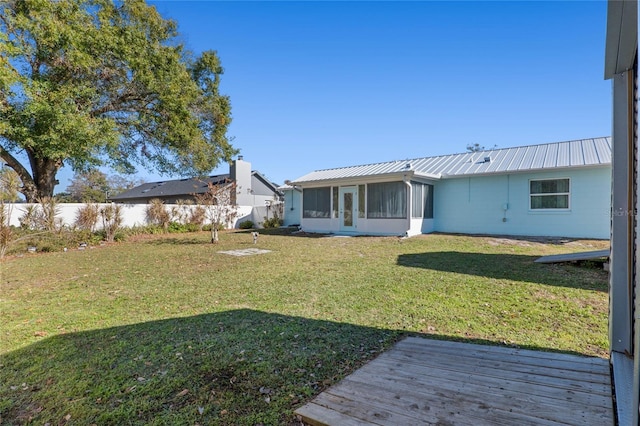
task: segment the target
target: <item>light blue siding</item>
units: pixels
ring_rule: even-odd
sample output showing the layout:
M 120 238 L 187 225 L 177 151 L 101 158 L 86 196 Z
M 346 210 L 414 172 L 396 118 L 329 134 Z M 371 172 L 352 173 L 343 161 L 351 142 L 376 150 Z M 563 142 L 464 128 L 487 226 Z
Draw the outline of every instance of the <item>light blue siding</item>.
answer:
M 434 231 L 455 233 L 567 237 L 609 239 L 611 190 L 611 167 L 598 167 L 596 168 L 570 169 L 533 173 L 522 173 L 442 179 L 435 184 L 434 211 Z M 570 178 L 570 208 L 566 211 L 533 211 L 529 209 L 529 179 Z
M 293 189 L 283 190 L 284 196 L 284 213 L 283 224 L 284 226 L 299 225 L 301 224 L 302 217 L 302 201 L 301 192 L 297 190 Z

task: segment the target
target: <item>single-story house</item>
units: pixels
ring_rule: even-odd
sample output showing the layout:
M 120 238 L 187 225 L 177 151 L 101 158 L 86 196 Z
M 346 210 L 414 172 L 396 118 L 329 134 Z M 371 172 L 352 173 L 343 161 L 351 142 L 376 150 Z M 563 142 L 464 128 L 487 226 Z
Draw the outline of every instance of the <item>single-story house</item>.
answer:
M 264 207 L 266 203 L 281 200 L 282 196 L 277 185 L 267 179 L 257 171 L 251 171 L 251 163 L 244 161 L 242 155 L 232 162 L 229 173 L 198 178 L 188 178 L 147 183 L 138 186 L 112 197 L 108 200 L 118 203 L 137 204 L 147 204 L 153 199 L 159 199 L 168 204 L 174 204 L 180 201 L 195 201 L 195 194 L 201 194 L 207 191 L 209 183 L 216 185 L 231 182 L 236 182 L 237 193 L 235 197 L 237 205 L 259 207 Z
M 433 232 L 535 236 L 581 237 L 603 239 L 609 239 L 611 195 L 611 137 L 596 138 L 421 158 L 314 171 L 290 182 L 291 189 L 285 191 L 285 210 L 298 209 L 302 212 L 300 226 L 308 232 L 380 235 L 414 235 Z M 303 191 L 298 199 L 288 193 L 296 189 Z

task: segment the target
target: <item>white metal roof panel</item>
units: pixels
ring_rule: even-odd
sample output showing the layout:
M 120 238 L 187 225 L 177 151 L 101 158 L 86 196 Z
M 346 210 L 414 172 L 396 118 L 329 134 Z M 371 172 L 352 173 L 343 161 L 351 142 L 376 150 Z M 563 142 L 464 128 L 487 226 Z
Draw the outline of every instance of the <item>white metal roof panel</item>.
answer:
M 510 159 L 508 163 L 505 163 L 504 167 L 501 168 L 501 171 L 512 170 L 517 170 L 523 159 L 525 152 L 525 148 L 520 147 L 513 150 L 509 150 L 509 154 L 506 156 Z
M 581 141 L 570 141 L 569 144 L 570 156 L 570 160 L 569 165 L 574 166 L 578 165 L 585 160 L 584 159 Z
M 583 146 L 583 150 L 584 160 L 586 164 L 597 164 L 599 163 L 599 159 L 594 144 L 584 144 Z
M 611 137 L 597 138 L 490 150 L 479 152 L 455 154 L 395 161 L 314 171 L 295 180 L 296 184 L 343 179 L 350 179 L 398 173 L 409 171 L 424 176 L 431 176 L 435 178 L 519 172 L 534 170 L 548 170 L 557 168 L 595 166 L 611 164 Z
M 547 150 L 546 154 L 544 158 L 544 162 L 543 167 L 546 168 L 550 168 L 555 167 L 557 163 L 558 157 L 559 144 L 551 144 L 547 146 Z
M 597 150 L 600 161 L 606 163 L 611 163 L 611 151 L 612 153 L 611 138 L 596 138 L 595 141 L 596 150 Z
M 570 155 L 569 144 L 564 143 L 566 144 L 558 144 L 557 157 L 557 164 L 569 164 L 570 162 Z

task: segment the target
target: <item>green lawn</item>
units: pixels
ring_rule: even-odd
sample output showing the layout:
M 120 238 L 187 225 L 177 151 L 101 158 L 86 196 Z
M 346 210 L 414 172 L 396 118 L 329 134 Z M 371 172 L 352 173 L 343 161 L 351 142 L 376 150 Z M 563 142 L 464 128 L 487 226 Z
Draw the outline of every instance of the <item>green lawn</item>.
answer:
M 406 334 L 575 353 L 594 356 L 607 356 L 607 274 L 601 270 L 587 267 L 533 264 L 539 255 L 607 248 L 605 241 L 576 241 L 551 244 L 489 237 L 429 235 L 408 239 L 364 237 L 352 238 L 323 238 L 287 235 L 283 232 L 262 233 L 257 247 L 247 232 L 224 233 L 219 245 L 210 245 L 208 233 L 150 237 L 91 249 L 8 258 L 0 265 L 0 424 L 44 424 L 267 425 L 296 424 L 292 411 Z M 256 247 L 271 250 L 268 254 L 238 257 L 217 253 L 221 250 Z

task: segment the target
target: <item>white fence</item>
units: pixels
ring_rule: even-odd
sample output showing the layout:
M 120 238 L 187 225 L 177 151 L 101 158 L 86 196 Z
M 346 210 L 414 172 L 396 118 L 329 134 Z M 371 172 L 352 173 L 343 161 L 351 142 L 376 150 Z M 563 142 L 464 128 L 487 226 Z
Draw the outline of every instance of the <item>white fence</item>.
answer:
M 146 217 L 146 210 L 149 204 L 117 204 L 122 207 L 123 227 L 144 226 L 148 224 Z M 266 215 L 266 207 L 238 206 L 238 214 L 232 226 L 237 227 L 239 223 L 250 219 L 257 226 L 261 225 Z M 56 206 L 58 213 L 56 216 L 60 220 L 62 225 L 73 227 L 76 220 L 78 210 L 86 205 L 82 203 L 61 203 Z M 22 203 L 8 204 L 11 214 L 9 224 L 15 226 L 20 226 L 20 218 L 32 204 Z M 170 211 L 174 210 L 183 214 L 196 206 L 192 205 L 182 205 L 166 204 L 165 207 Z M 97 224 L 97 229 L 102 227 L 100 219 Z M 103 203 L 97 205 L 100 207 L 111 205 Z

